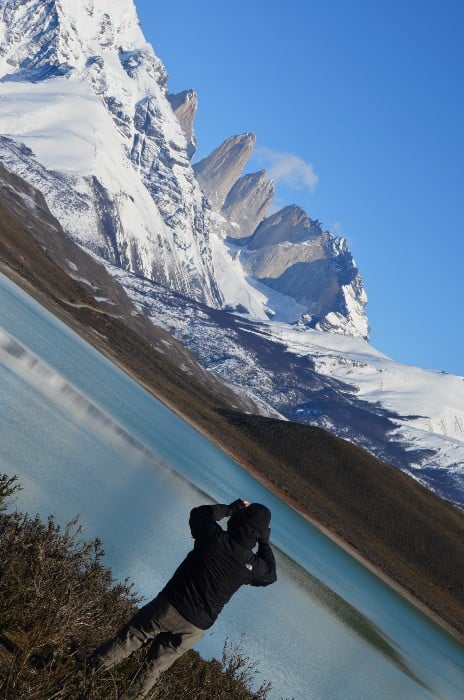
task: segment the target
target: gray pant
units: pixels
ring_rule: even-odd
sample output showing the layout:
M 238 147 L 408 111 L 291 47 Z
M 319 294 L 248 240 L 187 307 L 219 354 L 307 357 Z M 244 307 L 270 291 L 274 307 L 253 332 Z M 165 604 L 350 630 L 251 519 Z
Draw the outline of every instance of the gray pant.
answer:
M 109 669 L 127 657 L 146 643 L 151 642 L 147 657 L 146 662 L 132 682 L 122 700 L 140 700 L 146 696 L 155 684 L 160 674 L 167 669 L 184 653 L 190 649 L 202 638 L 204 631 L 198 628 L 186 620 L 167 600 L 163 595 L 160 595 L 142 608 L 119 633 L 116 637 L 103 645 L 97 653 L 101 667 Z

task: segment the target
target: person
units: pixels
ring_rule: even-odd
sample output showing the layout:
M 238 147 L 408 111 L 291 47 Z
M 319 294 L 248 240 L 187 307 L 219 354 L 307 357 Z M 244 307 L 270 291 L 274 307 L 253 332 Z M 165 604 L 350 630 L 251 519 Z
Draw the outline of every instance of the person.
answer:
M 150 644 L 146 660 L 123 696 L 123 700 L 138 700 L 146 697 L 158 680 L 160 674 L 168 668 L 184 653 L 196 644 L 213 624 L 224 606 L 242 585 L 267 586 L 277 580 L 275 558 L 269 542 L 271 513 L 267 506 L 238 499 L 230 504 L 202 505 L 191 510 L 189 522 L 194 546 L 163 589 L 154 599 L 139 610 L 114 638 L 106 642 L 94 652 L 90 664 L 93 671 L 111 668 L 145 644 Z M 226 531 L 217 522 L 229 516 Z

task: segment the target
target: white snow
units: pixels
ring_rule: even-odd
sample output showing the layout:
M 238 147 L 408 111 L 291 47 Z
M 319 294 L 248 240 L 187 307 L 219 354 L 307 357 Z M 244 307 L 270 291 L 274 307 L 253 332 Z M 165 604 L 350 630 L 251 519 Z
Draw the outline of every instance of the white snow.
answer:
M 93 173 L 97 151 L 103 148 L 103 136 L 108 130 L 109 117 L 101 108 L 90 88 L 79 80 L 56 78 L 42 83 L 9 82 L 3 84 L 1 90 L 1 131 L 5 136 L 18 139 L 32 150 L 36 157 L 46 168 L 60 170 Z
M 430 442 L 436 434 L 459 441 L 464 448 L 464 377 L 419 368 L 394 361 L 361 339 L 307 329 L 299 329 L 281 324 L 268 324 L 268 333 L 282 341 L 291 352 L 309 357 L 315 362 L 317 371 L 356 386 L 359 397 L 373 403 L 377 402 L 383 407 L 393 411 L 408 419 L 399 424 L 399 431 L 414 430 L 415 443 L 419 440 L 418 431 L 423 431 L 422 442 Z M 460 458 L 464 464 L 464 449 Z
M 232 309 L 241 308 L 256 320 L 266 320 L 270 318 L 290 323 L 297 320 L 307 309 L 292 298 L 286 296 L 247 276 L 240 260 L 241 250 L 236 246 L 225 242 L 219 233 L 222 225 L 226 226 L 225 218 L 215 213 L 214 219 L 216 234 L 211 237 L 211 243 L 215 278 L 224 300 L 224 307 Z
M 239 253 L 234 254 L 218 235 L 214 235 L 211 239 L 215 277 L 223 297 L 225 306 L 232 308 L 241 306 L 257 319 L 268 319 L 266 312 L 266 296 L 260 293 L 249 284 L 239 258 Z

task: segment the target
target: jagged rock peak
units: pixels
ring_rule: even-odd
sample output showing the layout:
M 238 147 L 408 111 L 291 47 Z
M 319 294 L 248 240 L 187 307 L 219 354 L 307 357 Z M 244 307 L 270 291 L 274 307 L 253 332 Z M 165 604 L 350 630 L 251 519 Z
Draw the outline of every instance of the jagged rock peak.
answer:
M 265 170 L 257 172 L 244 175 L 237 181 L 228 194 L 221 211 L 225 218 L 232 224 L 229 235 L 233 238 L 244 238 L 250 236 L 265 217 L 275 193 L 275 182 L 268 178 Z
M 175 114 L 181 125 L 187 141 L 187 154 L 190 160 L 196 152 L 197 142 L 194 130 L 194 122 L 198 107 L 198 99 L 195 90 L 189 90 L 178 93 L 167 95 L 169 101 Z
M 311 219 L 305 211 L 300 207 L 296 205 L 289 205 L 268 217 L 260 224 L 254 233 L 248 244 L 248 249 L 256 249 L 268 246 L 273 246 L 283 242 L 298 243 L 304 242 L 322 234 L 322 228 L 320 222 Z
M 367 300 L 360 275 L 344 238 L 336 238 L 329 232 L 323 231 L 320 222 L 312 220 L 303 209 L 295 205 L 290 205 L 266 218 L 248 240 L 244 241 L 241 258 L 245 274 L 294 301 L 300 306 L 300 322 L 309 327 L 359 337 L 367 338 L 369 329 L 365 311 Z
M 248 132 L 241 135 L 231 136 L 208 156 L 193 166 L 194 171 L 200 186 L 210 202 L 215 211 L 220 211 L 228 194 L 238 179 L 253 150 L 256 140 L 255 134 Z

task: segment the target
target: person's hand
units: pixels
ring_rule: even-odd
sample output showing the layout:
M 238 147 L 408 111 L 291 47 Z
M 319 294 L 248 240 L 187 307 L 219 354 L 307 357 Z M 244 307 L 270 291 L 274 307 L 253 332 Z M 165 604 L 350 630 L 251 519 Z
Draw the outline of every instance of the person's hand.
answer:
M 229 514 L 229 516 L 249 506 L 251 504 L 247 501 L 245 501 L 240 498 L 238 498 L 228 506 L 229 510 L 228 516 Z

